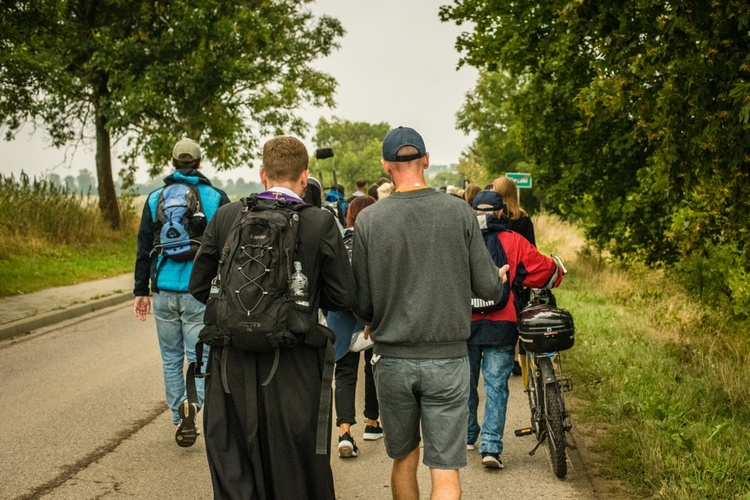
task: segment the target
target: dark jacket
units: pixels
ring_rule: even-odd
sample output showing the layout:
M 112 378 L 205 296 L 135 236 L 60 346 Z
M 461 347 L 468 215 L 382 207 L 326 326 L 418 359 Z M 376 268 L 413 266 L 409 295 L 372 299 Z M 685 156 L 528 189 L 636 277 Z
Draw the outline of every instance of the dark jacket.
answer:
M 330 393 L 330 380 L 323 381 L 326 350 L 313 344 L 268 352 L 254 352 L 226 347 L 212 348 L 208 369 L 212 375 L 207 379 L 204 418 L 206 451 L 216 498 L 271 498 L 334 499 L 335 495 L 329 454 L 316 454 L 316 434 L 320 428 L 330 430 L 326 418 L 318 419 L 322 395 Z M 333 216 L 326 211 L 308 205 L 299 210 L 298 248 L 295 255 L 307 277 L 311 305 L 316 317 L 318 306 L 334 311 L 353 307 L 354 284 L 346 250 Z M 238 201 L 220 208 L 206 229 L 201 247 L 195 259 L 189 289 L 195 298 L 204 303 L 208 300 L 211 282 L 219 269 L 218 261 L 233 223 L 245 202 Z M 209 305 L 206 315 L 206 324 L 211 322 Z M 276 203 L 259 199 L 258 203 Z
M 149 296 L 149 279 L 151 283 L 151 290 L 157 293 L 160 289 L 170 291 L 187 292 L 192 265 L 192 261 L 184 262 L 176 262 L 168 259 L 162 264 L 163 256 L 150 254 L 154 246 L 154 222 L 156 218 L 156 207 L 159 196 L 166 186 L 178 182 L 190 183 L 196 186 L 200 194 L 204 214 L 209 221 L 220 206 L 231 203 L 225 192 L 212 186 L 210 181 L 197 170 L 193 169 L 179 169 L 164 178 L 165 185 L 149 194 L 143 208 L 138 235 L 138 243 L 135 267 L 134 296 Z
M 533 245 L 536 246 L 533 223 L 530 217 L 526 216 L 522 216 L 518 219 L 504 219 L 509 229 L 521 235 Z
M 351 309 L 354 304 L 354 283 L 347 253 L 338 228 L 332 216 L 329 212 L 311 207 L 300 211 L 300 220 L 298 236 L 299 245 L 296 256 L 301 263 L 309 283 L 312 309 L 340 310 Z M 231 226 L 237 215 L 244 205 L 244 201 L 236 201 L 220 208 L 206 228 L 201 247 L 194 261 L 190 280 L 189 291 L 198 300 L 206 304 L 209 295 L 211 280 L 216 276 L 219 258 Z M 266 203 L 260 199 L 258 203 Z

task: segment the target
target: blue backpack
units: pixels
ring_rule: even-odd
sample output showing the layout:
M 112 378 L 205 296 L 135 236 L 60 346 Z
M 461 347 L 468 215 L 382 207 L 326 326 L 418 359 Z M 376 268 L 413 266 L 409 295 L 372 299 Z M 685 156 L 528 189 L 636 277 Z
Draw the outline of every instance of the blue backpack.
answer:
M 184 183 L 174 183 L 166 186 L 160 194 L 157 203 L 156 219 L 154 223 L 154 247 L 152 251 L 178 262 L 192 261 L 200 245 L 207 221 L 203 212 L 201 198 L 198 190 L 195 185 Z

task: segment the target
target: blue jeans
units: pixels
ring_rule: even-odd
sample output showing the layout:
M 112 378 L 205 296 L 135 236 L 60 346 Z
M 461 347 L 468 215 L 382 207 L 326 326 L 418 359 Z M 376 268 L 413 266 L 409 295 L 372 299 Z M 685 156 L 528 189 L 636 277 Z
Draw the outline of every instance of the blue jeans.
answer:
M 482 371 L 486 396 L 483 426 L 481 428 L 481 439 L 480 453 L 503 453 L 503 439 L 509 393 L 508 381 L 514 365 L 515 349 L 513 345 L 506 346 L 474 345 L 469 344 L 468 349 L 468 355 L 470 367 L 470 377 L 469 412 L 467 435 L 467 443 L 474 444 L 480 434 L 480 427 L 477 416 L 478 400 L 478 385 L 480 366 Z
M 205 306 L 186 292 L 161 291 L 153 294 L 153 312 L 155 317 L 158 337 L 162 360 L 166 397 L 167 404 L 173 413 L 173 423 L 178 424 L 180 420 L 178 407 L 187 397 L 184 368 L 185 355 L 189 363 L 196 360 L 195 346 L 198 341 L 198 336 L 204 325 L 203 320 Z M 195 380 L 198 396 L 198 407 L 202 406 L 204 395 L 204 380 L 200 378 Z M 207 345 L 204 351 L 204 363 L 208 361 L 209 350 Z

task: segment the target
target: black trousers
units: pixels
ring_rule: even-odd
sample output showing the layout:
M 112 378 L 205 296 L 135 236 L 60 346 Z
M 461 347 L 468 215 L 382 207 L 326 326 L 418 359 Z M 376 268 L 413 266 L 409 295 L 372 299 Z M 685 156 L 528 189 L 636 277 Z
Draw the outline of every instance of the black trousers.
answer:
M 356 424 L 355 396 L 360 356 L 360 352 L 348 352 L 336 363 L 335 372 L 335 393 L 336 425 L 340 427 L 341 423 Z M 365 403 L 364 414 L 367 419 L 377 420 L 379 416 L 379 408 L 371 362 L 373 350 L 368 349 L 364 351 L 365 395 Z
M 230 348 L 212 348 L 204 407 L 204 434 L 215 499 L 279 500 L 284 499 L 335 500 L 335 496 L 332 472 L 330 466 L 330 426 L 328 435 L 329 449 L 326 455 L 316 455 L 316 435 L 324 351 L 300 344 L 294 348 L 280 350 L 278 367 L 269 385 L 261 386 L 271 371 L 275 353 L 251 353 Z M 230 393 L 226 393 L 220 376 L 224 367 Z M 222 366 L 222 352 L 226 349 L 225 366 Z

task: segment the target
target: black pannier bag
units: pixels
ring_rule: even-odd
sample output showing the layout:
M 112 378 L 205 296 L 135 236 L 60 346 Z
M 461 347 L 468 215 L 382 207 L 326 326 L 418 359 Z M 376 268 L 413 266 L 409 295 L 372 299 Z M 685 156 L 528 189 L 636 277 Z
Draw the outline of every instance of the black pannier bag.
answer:
M 574 335 L 575 329 L 572 315 L 566 310 L 545 305 L 533 305 L 526 308 L 521 312 L 518 325 L 519 336 L 523 349 L 530 352 L 538 353 L 564 351 L 574 346 Z

